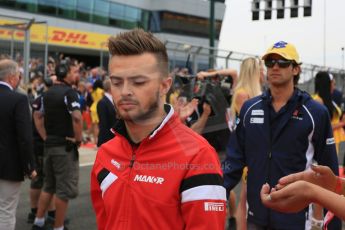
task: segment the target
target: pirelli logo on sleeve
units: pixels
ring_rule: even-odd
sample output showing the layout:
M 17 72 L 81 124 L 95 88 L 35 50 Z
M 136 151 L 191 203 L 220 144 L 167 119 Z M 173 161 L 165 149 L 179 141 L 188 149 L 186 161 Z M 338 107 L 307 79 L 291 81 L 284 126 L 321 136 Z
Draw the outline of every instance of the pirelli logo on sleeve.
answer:
M 220 174 L 214 173 L 216 174 L 201 174 L 192 176 L 184 179 L 182 182 L 180 187 L 181 201 L 182 204 L 195 201 L 200 202 L 201 206 L 203 203 L 203 208 L 205 212 L 224 212 L 225 210 L 226 195 L 226 191 L 223 185 L 223 179 Z
M 224 203 L 208 202 L 204 202 L 204 210 L 206 211 L 219 212 L 223 212 L 224 210 Z

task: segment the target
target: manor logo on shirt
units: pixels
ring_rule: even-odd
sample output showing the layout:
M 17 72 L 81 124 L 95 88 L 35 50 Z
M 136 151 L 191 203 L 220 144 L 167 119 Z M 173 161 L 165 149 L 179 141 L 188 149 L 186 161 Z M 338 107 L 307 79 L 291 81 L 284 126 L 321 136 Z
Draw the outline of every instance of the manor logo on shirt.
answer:
M 162 184 L 164 182 L 164 178 L 160 177 L 151 176 L 143 175 L 138 175 L 138 174 L 134 177 L 134 181 L 141 182 L 149 183 L 154 184 Z

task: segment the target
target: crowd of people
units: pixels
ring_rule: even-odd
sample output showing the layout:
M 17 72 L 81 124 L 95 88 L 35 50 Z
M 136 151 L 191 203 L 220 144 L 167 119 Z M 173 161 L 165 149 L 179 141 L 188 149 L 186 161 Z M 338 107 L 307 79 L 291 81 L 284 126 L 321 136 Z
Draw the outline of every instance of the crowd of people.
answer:
M 302 64 L 296 47 L 291 43 L 280 41 L 273 44 L 261 58 L 249 57 L 242 61 L 239 71 L 232 69 L 202 71 L 193 75 L 188 68 L 175 69 L 169 73 L 167 50 L 163 43 L 151 33 L 136 29 L 110 37 L 108 45 L 110 56 L 108 72 L 99 67 L 87 68 L 84 63 L 61 55 L 56 59 L 50 58 L 45 69 L 41 59 L 32 59 L 30 63 L 30 86 L 20 86 L 20 79 L 23 72 L 20 56 L 14 61 L 2 54 L 0 62 L 0 109 L 1 135 L 0 148 L 0 229 L 14 229 L 20 186 L 26 175 L 31 179 L 30 192 L 31 209 L 28 216 L 28 222 L 33 223 L 32 229 L 43 229 L 66 230 L 68 222 L 66 215 L 69 200 L 78 196 L 79 154 L 78 149 L 82 143 L 92 142 L 97 152 L 90 179 L 90 192 L 98 229 L 226 229 L 248 229 L 252 230 L 271 229 L 341 229 L 341 222 L 337 217 L 344 219 L 344 198 L 337 194 L 345 194 L 345 181 L 338 176 L 339 166 L 337 154 L 341 151 L 340 143 L 345 141 L 345 118 L 341 109 L 342 93 L 337 90 L 332 74 L 322 71 L 315 75 L 315 93 L 311 95 L 298 89 L 298 81 Z M 233 189 L 241 180 L 241 192 L 237 201 Z

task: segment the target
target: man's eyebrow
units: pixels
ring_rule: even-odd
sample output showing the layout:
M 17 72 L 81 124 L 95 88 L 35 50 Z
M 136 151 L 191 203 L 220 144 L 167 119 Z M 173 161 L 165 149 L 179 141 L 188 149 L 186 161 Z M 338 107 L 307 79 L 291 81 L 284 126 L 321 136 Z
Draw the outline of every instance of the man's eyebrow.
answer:
M 148 77 L 144 75 L 136 75 L 127 77 L 126 78 L 130 80 L 141 79 L 143 78 L 148 79 Z M 112 75 L 111 74 L 109 78 L 116 78 L 114 79 L 122 80 L 123 78 L 123 77 Z
M 123 79 L 121 77 L 113 75 L 110 75 L 109 78 L 120 79 L 118 80 Z

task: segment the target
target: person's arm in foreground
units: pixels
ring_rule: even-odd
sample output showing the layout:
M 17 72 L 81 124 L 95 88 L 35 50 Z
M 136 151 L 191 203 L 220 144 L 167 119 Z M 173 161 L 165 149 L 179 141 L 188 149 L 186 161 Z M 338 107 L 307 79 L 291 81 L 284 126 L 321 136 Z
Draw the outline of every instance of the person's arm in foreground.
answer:
M 302 172 L 291 174 L 287 176 L 281 178 L 278 182 L 278 184 L 275 189 L 279 190 L 291 183 L 301 180 L 303 180 L 314 184 L 322 187 L 331 191 L 335 191 L 337 186 L 337 182 L 338 178 L 329 167 L 316 165 L 312 164 L 314 165 L 311 165 L 311 169 Z M 344 193 L 343 189 L 342 192 Z
M 345 209 L 338 209 L 345 206 L 340 202 L 345 202 L 345 199 L 337 194 L 341 194 L 344 195 L 345 180 L 336 176 L 328 166 L 318 166 L 312 165 L 311 170 L 306 170 L 306 171 L 288 175 L 280 179 L 278 185 L 270 191 L 269 185 L 264 185 L 261 192 L 261 197 L 262 201 L 266 206 L 280 211 L 291 212 L 303 209 L 312 202 L 318 203 L 333 212 L 339 217 L 343 219 L 345 218 Z M 325 192 L 326 189 L 330 191 Z M 342 213 L 342 215 L 338 214 Z
M 311 203 L 316 203 L 320 205 L 333 212 L 337 216 L 345 221 L 345 198 L 337 193 L 327 190 L 317 185 L 304 181 L 297 181 L 288 185 L 282 189 L 278 191 L 274 189 L 270 192 L 270 188 L 268 184 L 263 185 L 261 192 L 261 198 L 262 202 L 266 207 L 282 212 L 296 212 L 300 211 L 306 207 Z

